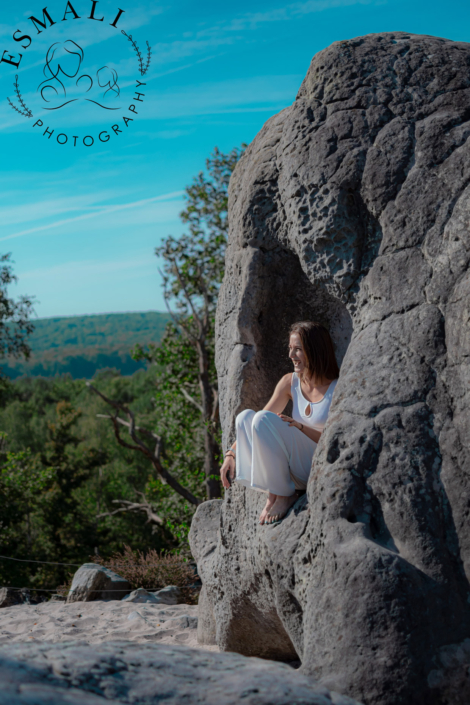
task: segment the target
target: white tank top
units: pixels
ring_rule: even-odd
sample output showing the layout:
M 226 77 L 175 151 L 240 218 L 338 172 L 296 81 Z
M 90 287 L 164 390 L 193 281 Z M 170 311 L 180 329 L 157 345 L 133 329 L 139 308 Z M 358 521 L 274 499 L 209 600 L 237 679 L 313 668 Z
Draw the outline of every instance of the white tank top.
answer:
M 302 392 L 300 380 L 296 372 L 292 373 L 291 388 L 291 392 L 293 403 L 292 419 L 317 430 L 323 431 L 326 423 L 334 391 L 338 380 L 333 380 L 323 398 L 317 402 L 311 402 L 305 398 Z

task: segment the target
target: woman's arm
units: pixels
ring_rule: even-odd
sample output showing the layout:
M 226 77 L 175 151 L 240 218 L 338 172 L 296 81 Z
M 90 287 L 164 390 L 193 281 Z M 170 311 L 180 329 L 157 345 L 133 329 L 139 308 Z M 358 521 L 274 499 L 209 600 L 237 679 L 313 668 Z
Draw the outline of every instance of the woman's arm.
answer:
M 284 375 L 278 383 L 271 398 L 264 408 L 264 409 L 272 412 L 276 414 L 280 414 L 283 411 L 287 404 L 291 399 L 291 389 L 292 373 Z
M 302 432 L 309 438 L 317 444 L 323 432 L 321 432 L 296 421 L 290 417 L 279 413 L 278 415 L 281 419 L 283 421 L 289 424 L 289 426 L 293 426 L 297 428 Z

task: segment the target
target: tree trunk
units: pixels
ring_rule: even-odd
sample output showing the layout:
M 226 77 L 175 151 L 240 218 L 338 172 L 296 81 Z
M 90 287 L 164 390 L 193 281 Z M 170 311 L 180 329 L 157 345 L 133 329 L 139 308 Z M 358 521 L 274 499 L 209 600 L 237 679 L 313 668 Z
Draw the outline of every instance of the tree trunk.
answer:
M 212 387 L 210 383 L 208 370 L 209 364 L 207 350 L 204 342 L 199 341 L 197 345 L 197 349 L 199 361 L 199 381 L 202 401 L 204 432 L 204 440 L 205 456 L 204 465 L 206 493 L 208 499 L 221 498 L 221 485 L 218 477 L 219 473 L 218 455 L 219 451 L 219 447 L 214 437 L 212 428 L 213 396 Z

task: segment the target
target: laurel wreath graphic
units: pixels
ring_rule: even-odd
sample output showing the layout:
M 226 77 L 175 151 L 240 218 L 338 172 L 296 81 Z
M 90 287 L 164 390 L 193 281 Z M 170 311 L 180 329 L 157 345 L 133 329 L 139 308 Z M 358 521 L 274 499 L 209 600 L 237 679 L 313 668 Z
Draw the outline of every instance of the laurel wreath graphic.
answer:
M 32 118 L 33 114 L 31 110 L 27 107 L 22 97 L 19 86 L 19 80 L 18 75 L 16 75 L 14 84 L 15 90 L 16 95 L 21 108 L 18 108 L 12 101 L 9 97 L 7 99 L 11 107 L 17 112 L 23 116 L 27 118 Z
M 123 30 L 121 30 L 122 34 L 130 41 L 137 56 L 139 64 L 139 70 L 142 77 L 148 72 L 151 62 L 152 52 L 151 47 L 148 41 L 146 41 L 147 52 L 147 56 L 145 60 L 135 40 Z M 21 115 L 29 119 L 33 117 L 33 113 L 26 105 L 21 94 L 18 75 L 16 75 L 14 85 L 19 107 L 8 97 L 7 99 L 11 108 Z
M 139 68 L 141 76 L 144 76 L 148 71 L 151 61 L 152 52 L 151 47 L 148 41 L 146 41 L 147 51 L 147 58 L 145 62 L 141 52 L 137 44 L 133 38 L 132 35 L 128 35 L 123 29 L 121 32 L 131 43 L 137 55 L 139 64 Z

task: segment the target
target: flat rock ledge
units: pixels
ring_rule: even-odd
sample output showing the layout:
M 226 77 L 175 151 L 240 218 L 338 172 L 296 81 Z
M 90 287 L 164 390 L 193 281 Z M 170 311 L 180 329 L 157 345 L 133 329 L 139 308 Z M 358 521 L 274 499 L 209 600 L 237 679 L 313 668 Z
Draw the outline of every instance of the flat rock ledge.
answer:
M 70 642 L 59 644 L 21 644 L 0 648 L 0 705 L 115 705 L 119 703 L 181 705 L 233 705 L 241 703 L 247 705 L 358 705 L 357 701 L 330 691 L 285 665 L 254 658 L 248 658 L 232 653 L 210 653 L 184 647 L 163 645 L 147 645 L 119 642 L 91 646 L 86 644 Z

